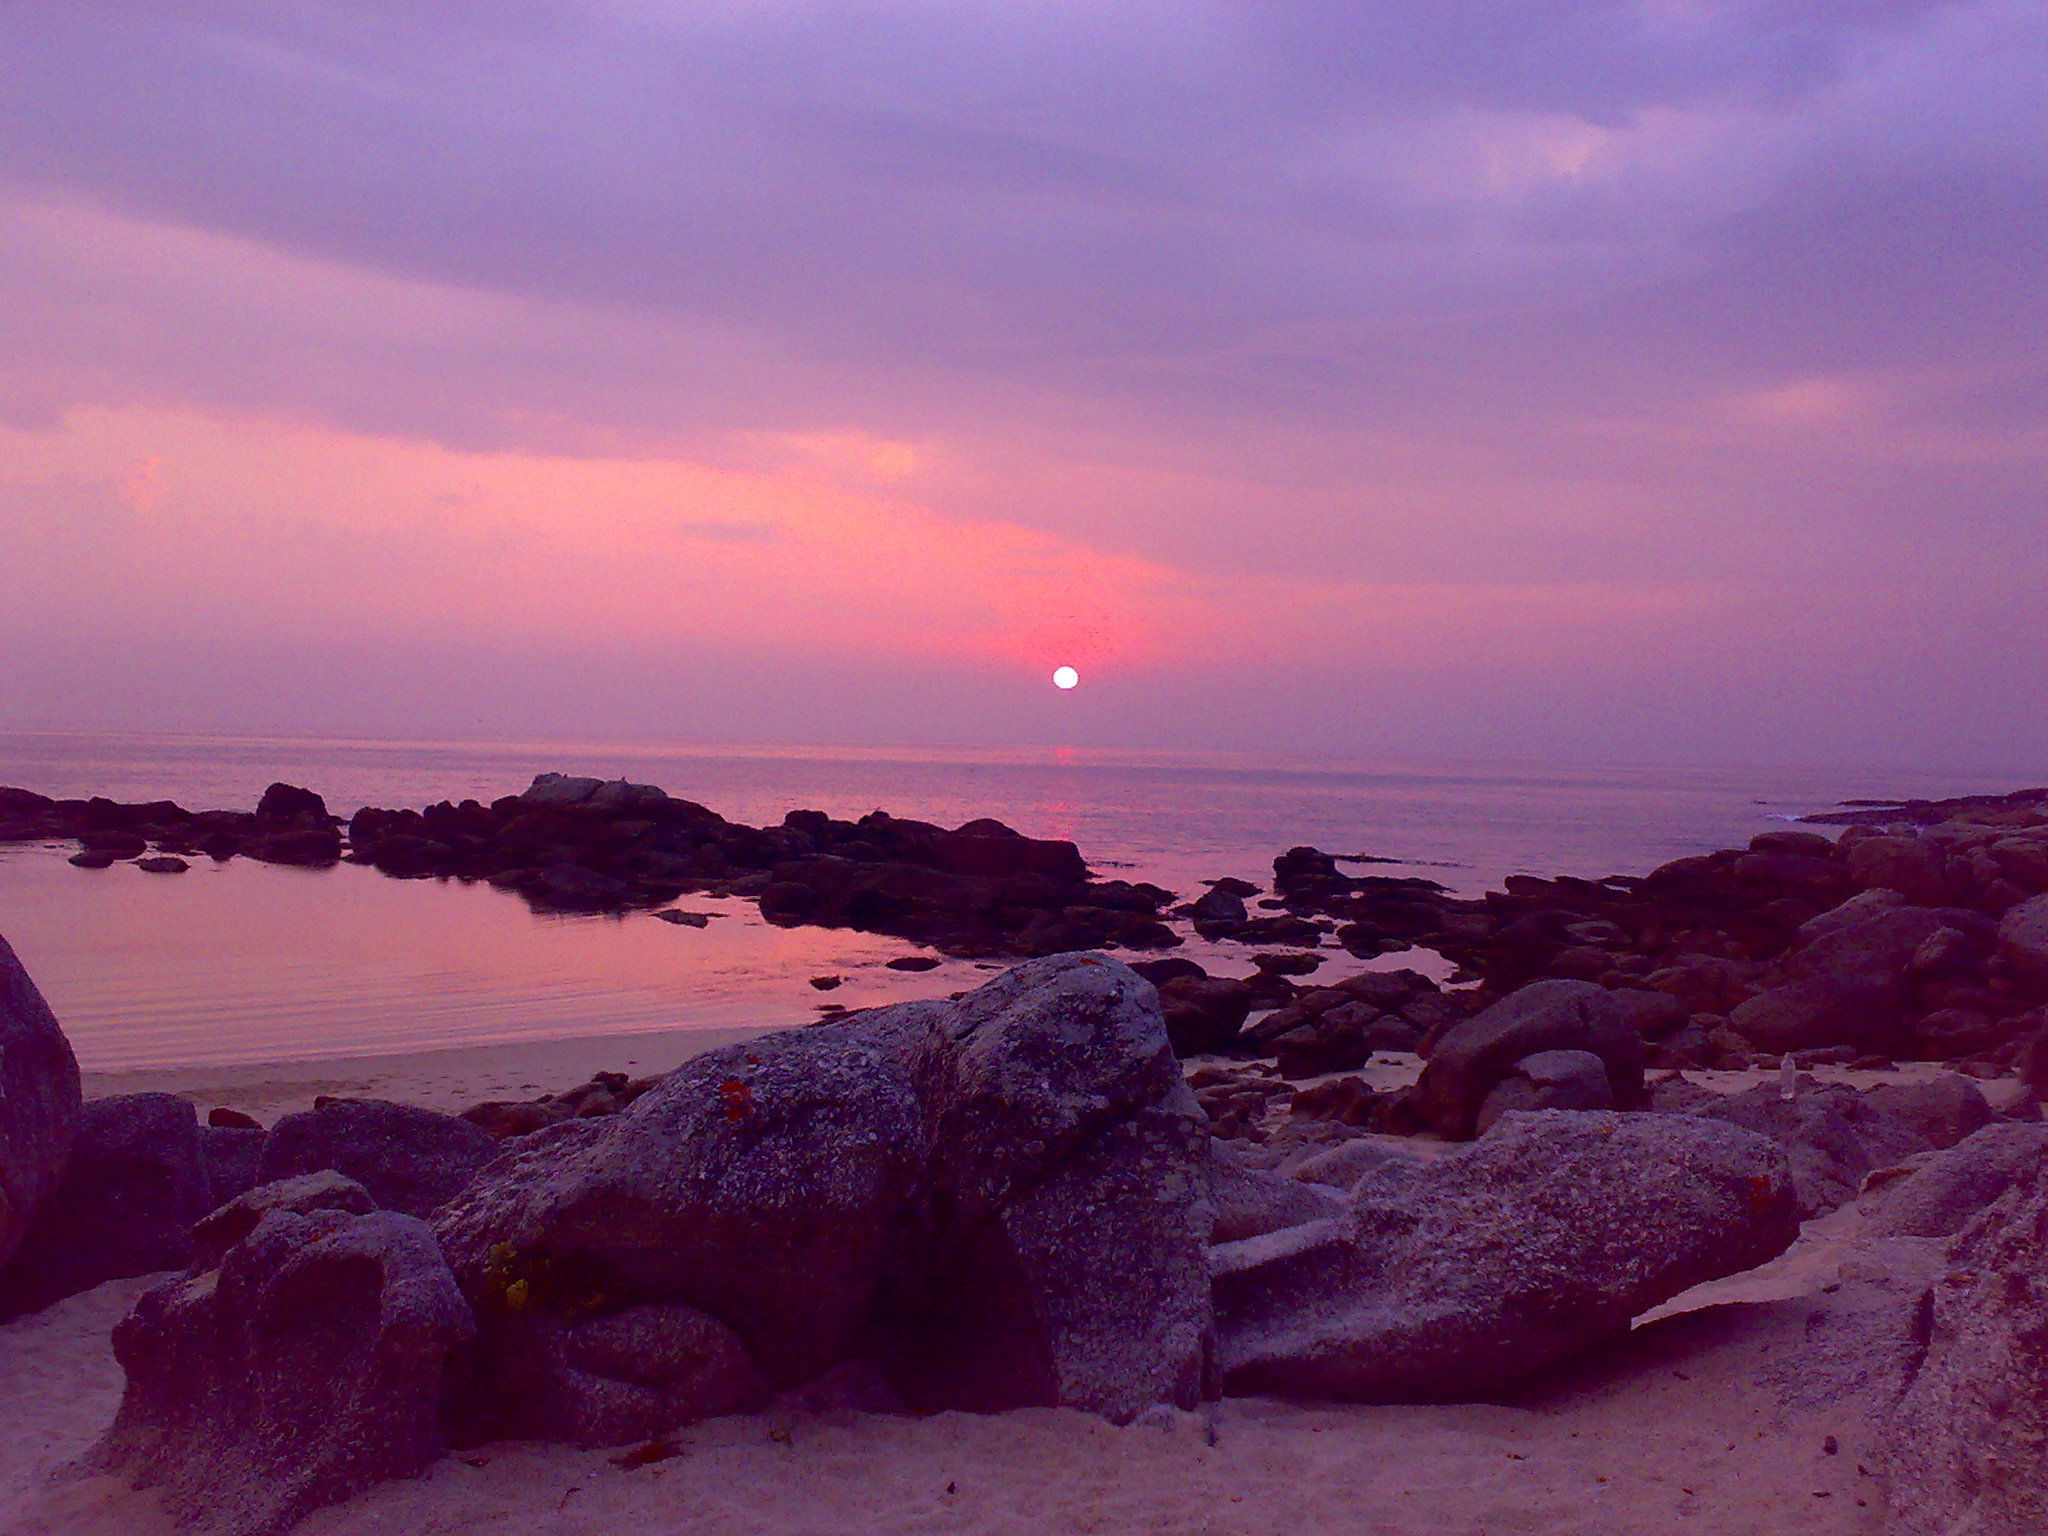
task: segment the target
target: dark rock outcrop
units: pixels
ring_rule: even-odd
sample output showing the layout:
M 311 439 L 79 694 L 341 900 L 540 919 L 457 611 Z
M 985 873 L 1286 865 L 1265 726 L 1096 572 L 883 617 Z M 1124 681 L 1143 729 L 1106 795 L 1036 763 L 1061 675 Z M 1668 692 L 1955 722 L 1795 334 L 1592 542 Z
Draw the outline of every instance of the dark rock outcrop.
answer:
M 75 1133 L 81 1102 L 78 1069 L 69 1044 L 42 996 L 4 939 L 0 939 L 0 1266 L 6 1265 L 63 1169 Z
M 157 1490 L 182 1526 L 217 1536 L 283 1536 L 308 1513 L 388 1478 L 420 1475 L 446 1448 L 442 1417 L 448 1359 L 473 1336 L 473 1321 L 426 1224 L 395 1212 L 276 1208 L 211 1265 L 147 1291 L 114 1332 L 114 1349 L 129 1378 L 116 1420 L 89 1457 L 89 1465 Z
M 1203 976 L 1180 976 L 1168 980 L 1159 986 L 1164 1023 L 1173 1050 L 1182 1057 L 1230 1050 L 1236 1046 L 1253 1003 L 1254 991 L 1241 981 Z
M 1585 1052 L 1600 1058 L 1606 1068 L 1613 1105 L 1627 1110 L 1645 1103 L 1643 1072 L 1645 1048 L 1623 1008 L 1601 986 L 1585 981 L 1549 980 L 1530 984 L 1474 1016 L 1448 1027 L 1436 1042 L 1417 1085 L 1419 1106 L 1429 1122 L 1446 1135 L 1469 1138 L 1488 1095 L 1525 1059 L 1541 1052 Z
M 226 1204 L 257 1185 L 266 1133 L 261 1128 L 210 1124 L 199 1130 L 202 1155 L 207 1177 L 210 1209 Z
M 1227 1391 L 1377 1401 L 1467 1401 L 1495 1396 L 1607 1334 L 1625 1330 L 1633 1316 L 1690 1286 L 1763 1263 L 1794 1241 L 1799 1223 L 1783 1152 L 1764 1137 L 1692 1117 L 1549 1111 L 1508 1116 L 1486 1138 L 1430 1164 L 1389 1159 L 1356 1183 L 1347 1215 L 1283 1229 L 1213 1249 L 1219 1367 Z
M 424 1219 L 459 1192 L 498 1151 L 497 1143 L 482 1129 L 461 1118 L 418 1107 L 375 1100 L 332 1100 L 278 1120 L 263 1143 L 258 1182 L 266 1183 L 332 1168 L 361 1183 L 380 1207 Z
M 31 1312 L 110 1280 L 184 1266 L 191 1254 L 190 1228 L 212 1207 L 211 1190 L 202 1150 L 196 1112 L 191 1104 L 170 1094 L 147 1093 L 88 1100 L 83 1106 L 71 1154 L 59 1183 L 38 1213 L 13 1260 L 0 1271 L 0 1320 Z
M 1905 1123 L 1936 1148 L 1952 1147 L 1993 1123 L 1999 1116 L 1973 1080 L 1947 1071 L 1928 1080 L 1885 1082 L 1865 1091 L 1865 1098 L 1880 1111 Z

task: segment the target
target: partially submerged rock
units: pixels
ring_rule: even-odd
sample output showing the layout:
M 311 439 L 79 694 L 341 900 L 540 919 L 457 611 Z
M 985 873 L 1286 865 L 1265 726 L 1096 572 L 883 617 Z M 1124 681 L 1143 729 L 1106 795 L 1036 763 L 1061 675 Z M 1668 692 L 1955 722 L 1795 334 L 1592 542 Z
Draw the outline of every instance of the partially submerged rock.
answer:
M 71 1146 L 81 1105 L 78 1070 L 70 1046 L 48 1006 L 5 940 L 0 938 L 0 1267 L 13 1255 L 41 1203 L 58 1180 Z
M 1271 1232 L 1213 1250 L 1219 1369 L 1227 1391 L 1387 1402 L 1474 1400 L 1498 1394 L 1694 1284 L 1753 1267 L 1784 1251 L 1799 1231 L 1785 1154 L 1767 1139 L 1726 1125 L 1686 1116 L 1548 1112 L 1511 1114 L 1484 1139 L 1427 1165 L 1386 1164 L 1384 1174 L 1359 1180 L 1348 1215 Z

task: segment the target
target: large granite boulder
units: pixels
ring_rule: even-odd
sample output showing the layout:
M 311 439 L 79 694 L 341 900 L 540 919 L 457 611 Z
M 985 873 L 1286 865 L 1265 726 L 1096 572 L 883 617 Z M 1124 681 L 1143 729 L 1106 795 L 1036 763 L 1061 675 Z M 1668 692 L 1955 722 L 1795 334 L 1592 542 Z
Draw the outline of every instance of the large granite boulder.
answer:
M 2028 981 L 2037 985 L 2048 981 L 2048 893 L 2018 903 L 2004 913 L 1997 931 L 1998 951 L 2009 967 Z
M 225 1204 L 258 1185 L 266 1132 L 259 1127 L 210 1124 L 199 1128 L 202 1154 L 208 1177 L 210 1208 Z
M 1731 1029 L 1762 1051 L 1774 1053 L 1849 1045 L 1861 1052 L 1881 1051 L 1889 1055 L 1905 1045 L 1897 987 L 1870 978 L 1823 975 L 1801 978 L 1766 990 L 1740 1003 L 1728 1018 Z
M 2048 1290 L 2040 1281 L 2048 1269 L 2048 1172 L 2036 1171 L 1975 1218 L 1950 1244 L 1947 1266 L 1932 1286 L 1921 1309 L 1922 1359 L 1882 1428 L 1879 1454 L 1891 1505 L 1890 1536 L 2034 1536 L 2048 1528 Z
M 421 1474 L 447 1447 L 442 1418 L 447 1362 L 473 1335 L 474 1322 L 426 1224 L 397 1212 L 272 1208 L 212 1266 L 194 1270 L 145 1293 L 113 1333 L 114 1349 L 129 1378 L 120 1410 L 86 1464 L 158 1490 L 180 1525 L 216 1536 L 281 1536 L 308 1513 L 385 1479 Z
M 191 1254 L 190 1228 L 213 1206 L 196 1113 L 189 1102 L 163 1092 L 100 1098 L 84 1103 L 72 1152 L 58 1185 L 37 1215 L 12 1262 L 0 1269 L 0 1320 L 34 1311 L 110 1280 L 184 1266 Z
M 1947 1071 L 1923 1080 L 1881 1083 L 1865 1091 L 1865 1098 L 1879 1110 L 1905 1123 L 1937 1148 L 1953 1147 L 2000 1118 L 1974 1079 Z
M 55 1185 L 69 1153 L 81 1104 L 79 1074 L 70 1046 L 48 1006 L 5 940 L 0 938 L 0 1265 L 4 1265 L 17 1248 L 41 1202 Z
M 1645 1101 L 1643 1074 L 1645 1047 L 1626 1010 L 1607 990 L 1590 982 L 1552 979 L 1530 983 L 1468 1019 L 1453 1023 L 1438 1037 L 1417 1085 L 1417 1103 L 1427 1121 L 1444 1134 L 1459 1138 L 1472 1136 L 1485 1099 L 1525 1059 L 1545 1052 L 1587 1052 L 1605 1063 L 1612 1103 L 1622 1109 L 1636 1108 Z
M 1932 1144 L 1916 1130 L 1852 1088 L 1797 1077 L 1790 1098 L 1777 1083 L 1765 1083 L 1700 1108 L 1697 1113 L 1767 1136 L 1786 1148 L 1801 1214 L 1810 1217 L 1835 1209 L 1856 1196 L 1866 1175 L 1931 1149 Z
M 280 1118 L 263 1142 L 257 1182 L 265 1183 L 332 1168 L 361 1183 L 380 1207 L 425 1219 L 463 1188 L 498 1152 L 498 1144 L 486 1131 L 462 1118 L 415 1106 L 366 1099 L 325 1101 L 312 1109 Z
M 1271 1232 L 1213 1249 L 1218 1363 L 1226 1391 L 1381 1402 L 1485 1400 L 1608 1334 L 1624 1330 L 1638 1313 L 1698 1283 L 1753 1267 L 1781 1253 L 1798 1236 L 1799 1222 L 1784 1152 L 1767 1139 L 1714 1121 L 1675 1115 L 1547 1111 L 1511 1114 L 1483 1139 L 1431 1163 L 1389 1160 L 1354 1186 L 1347 1215 Z
M 1867 1197 L 1869 1214 L 1864 1231 L 1873 1237 L 1950 1237 L 2019 1182 L 2029 1180 L 2048 1167 L 2048 1124 L 2003 1122 L 1987 1126 L 1955 1146 L 1914 1158 L 1907 1165 L 1912 1171 L 1881 1186 Z
M 1488 1094 L 1475 1118 L 1475 1131 L 1482 1135 L 1508 1113 L 1549 1109 L 1574 1110 L 1606 1110 L 1614 1106 L 1611 1082 L 1604 1061 L 1590 1052 L 1573 1050 L 1547 1050 L 1523 1058 Z
M 1191 1402 L 1198 1393 L 1209 1306 L 1203 1252 L 1213 1217 L 1203 1168 L 1208 1132 L 1166 1040 L 1154 988 L 1123 965 L 1093 954 L 1068 954 L 1023 964 L 956 1002 L 909 1003 L 711 1053 L 689 1062 L 616 1116 L 555 1126 L 529 1137 L 441 1211 L 435 1226 L 483 1326 L 465 1434 L 582 1438 L 622 1422 L 620 1394 L 584 1379 L 604 1374 L 572 1336 L 589 1321 L 647 1307 L 698 1342 L 678 1355 L 703 1370 L 657 1383 L 664 1401 L 686 1401 L 745 1380 L 715 1323 L 769 1388 L 793 1388 L 853 1361 L 875 1363 L 917 1408 L 1070 1405 L 1125 1419 L 1157 1401 Z M 652 1408 L 633 1432 L 663 1428 Z

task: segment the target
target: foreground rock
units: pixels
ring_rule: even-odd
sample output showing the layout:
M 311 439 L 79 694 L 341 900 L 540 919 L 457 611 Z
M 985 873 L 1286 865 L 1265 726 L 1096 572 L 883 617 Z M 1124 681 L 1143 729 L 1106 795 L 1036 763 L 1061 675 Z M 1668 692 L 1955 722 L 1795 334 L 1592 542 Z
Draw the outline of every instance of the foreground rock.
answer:
M 324 1208 L 333 1192 L 322 1188 L 304 1211 L 277 1204 L 214 1263 L 149 1291 L 114 1332 L 114 1349 L 129 1378 L 117 1419 L 89 1458 L 89 1465 L 159 1490 L 165 1506 L 183 1526 L 221 1536 L 281 1536 L 308 1513 L 387 1478 L 422 1474 L 444 1451 L 444 1377 L 449 1357 L 473 1334 L 473 1321 L 426 1224 L 396 1213 Z
M 13 1261 L 0 1270 L 0 1321 L 37 1310 L 108 1281 L 183 1266 L 191 1256 L 190 1228 L 212 1208 L 212 1186 L 202 1149 L 201 1132 L 193 1105 L 168 1093 L 147 1093 L 90 1100 L 84 1104 L 72 1152 L 60 1182 L 35 1219 Z
M 4 939 L 0 939 L 0 1265 L 5 1265 L 22 1240 L 36 1212 L 60 1176 L 74 1136 L 81 1102 L 78 1070 L 70 1046 L 38 990 Z
M 2048 1124 L 2001 1123 L 1987 1126 L 1956 1146 L 1909 1159 L 1902 1177 L 1887 1182 L 1865 1200 L 1871 1211 L 1864 1230 L 1877 1237 L 1907 1236 L 1937 1238 L 1951 1237 L 2014 1186 L 2031 1181 L 2048 1168 Z
M 1696 1284 L 1753 1267 L 1783 1252 L 1799 1231 L 1785 1154 L 1768 1139 L 1716 1122 L 1680 1116 L 1547 1111 L 1510 1114 L 1485 1138 L 1430 1165 L 1388 1159 L 1356 1184 L 1347 1216 L 1288 1227 L 1214 1249 L 1218 1365 L 1226 1391 L 1383 1402 L 1484 1400 L 1628 1324 L 1638 1313 Z
M 665 1431 L 680 1410 L 735 1405 L 854 1366 L 878 1373 L 905 1402 L 922 1409 L 1070 1405 L 1125 1419 L 1151 1404 L 1196 1400 L 1208 1323 L 1206 1127 L 1168 1047 L 1153 987 L 1121 965 L 1091 954 L 1025 963 L 957 1002 L 907 1004 L 697 1057 L 617 1115 L 562 1124 L 533 1134 L 441 1212 L 436 1228 L 483 1327 L 462 1433 L 593 1440 Z M 626 1371 L 627 1337 L 662 1337 L 651 1370 Z
M 2048 1299 L 2040 1280 L 2048 1268 L 2048 1175 L 2036 1172 L 1975 1219 L 1950 1245 L 1947 1266 L 1932 1287 L 1922 1311 L 1923 1356 L 1886 1424 L 1882 1457 L 1891 1500 L 1893 1536 L 2033 1536 L 2048 1528 L 2048 1328 Z

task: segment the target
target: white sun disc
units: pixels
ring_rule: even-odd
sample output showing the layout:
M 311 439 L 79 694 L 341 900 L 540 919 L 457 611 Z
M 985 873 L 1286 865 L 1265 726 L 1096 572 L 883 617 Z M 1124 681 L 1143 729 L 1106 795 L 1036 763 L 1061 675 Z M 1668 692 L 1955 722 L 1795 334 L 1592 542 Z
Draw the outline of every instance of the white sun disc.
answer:
M 1063 665 L 1053 670 L 1052 681 L 1056 687 L 1063 690 L 1070 690 L 1076 687 L 1080 679 L 1077 671 L 1073 666 Z

